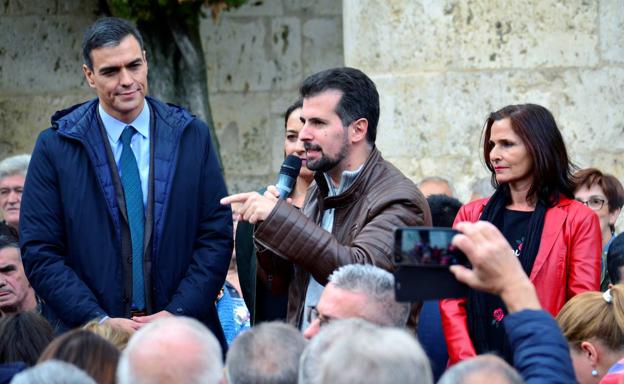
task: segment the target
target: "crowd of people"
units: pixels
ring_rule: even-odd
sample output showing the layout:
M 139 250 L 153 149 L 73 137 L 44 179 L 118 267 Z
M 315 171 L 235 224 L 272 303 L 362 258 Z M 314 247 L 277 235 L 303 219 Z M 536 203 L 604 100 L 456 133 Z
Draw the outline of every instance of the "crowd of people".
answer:
M 330 68 L 307 77 L 300 86 L 300 98 L 287 108 L 284 118 L 284 155 L 300 157 L 302 166 L 285 199 L 274 185 L 228 196 L 207 125 L 180 107 L 148 97 L 148 63 L 141 35 L 131 23 L 119 18 L 101 18 L 88 28 L 83 39 L 84 76 L 98 97 L 54 114 L 51 127 L 41 132 L 32 154 L 9 157 L 0 162 L 0 384 L 5 383 L 408 383 L 624 383 L 624 236 L 616 236 L 615 225 L 624 203 L 624 189 L 616 177 L 595 168 L 577 169 L 571 162 L 556 121 L 548 109 L 534 104 L 510 105 L 491 113 L 484 124 L 482 155 L 491 177 L 474 181 L 470 203 L 460 203 L 449 180 L 435 175 L 416 184 L 385 159 L 375 145 L 380 110 L 378 90 L 367 75 L 354 68 Z M 394 232 L 398 227 L 455 227 L 452 246 L 464 252 L 472 266 L 454 265 L 448 268 L 457 280 L 469 286 L 467 297 L 404 303 L 395 299 Z

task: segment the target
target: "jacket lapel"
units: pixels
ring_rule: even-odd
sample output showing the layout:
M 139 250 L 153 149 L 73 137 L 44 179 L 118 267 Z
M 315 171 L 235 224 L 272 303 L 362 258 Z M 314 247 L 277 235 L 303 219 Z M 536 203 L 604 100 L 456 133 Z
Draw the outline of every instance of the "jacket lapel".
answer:
M 567 217 L 567 212 L 557 206 L 547 210 L 544 221 L 543 232 L 541 238 L 540 246 L 538 252 L 530 277 L 532 282 L 543 266 L 550 255 L 556 240 L 560 235 Z
M 154 110 L 153 117 L 154 122 L 153 177 L 153 212 L 152 245 L 153 255 L 156 255 L 166 219 L 166 210 L 175 171 L 182 132 L 192 120 L 191 116 L 181 112 L 177 116 L 171 117 L 172 113 L 167 114 L 161 109 L 163 108 L 158 101 L 147 97 L 146 99 Z
M 106 137 L 102 135 L 100 125 L 99 116 L 97 113 L 97 98 L 76 108 L 77 112 L 68 114 L 67 118 L 61 118 L 52 124 L 57 126 L 59 134 L 68 138 L 80 141 L 85 149 L 86 153 L 89 158 L 104 196 L 109 212 L 114 222 L 117 236 L 120 238 L 120 223 L 119 208 L 107 156 L 105 143 Z M 80 116 L 79 120 L 73 120 L 74 116 Z

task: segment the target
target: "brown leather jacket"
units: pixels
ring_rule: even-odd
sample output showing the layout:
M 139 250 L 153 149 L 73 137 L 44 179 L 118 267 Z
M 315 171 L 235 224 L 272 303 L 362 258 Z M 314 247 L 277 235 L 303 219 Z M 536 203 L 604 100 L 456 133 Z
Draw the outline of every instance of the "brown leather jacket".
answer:
M 294 275 L 289 286 L 288 311 L 287 320 L 295 326 L 299 326 L 303 314 L 305 297 L 310 274 L 320 283 L 325 285 L 328 277 L 335 269 L 346 264 L 359 263 L 372 264 L 390 271 L 394 269 L 392 262 L 394 239 L 393 232 L 396 227 L 431 225 L 431 216 L 427 202 L 414 183 L 406 177 L 395 167 L 384 159 L 375 147 L 351 186 L 339 196 L 327 197 L 328 189 L 324 176 L 319 173 L 315 176 L 316 182 L 309 188 L 302 211 L 280 200 L 265 221 L 257 225 L 254 235 L 260 264 L 267 253 L 271 252 L 293 262 Z M 335 207 L 333 230 L 329 233 L 320 227 L 323 210 Z M 412 310 L 410 325 L 414 325 L 420 305 Z

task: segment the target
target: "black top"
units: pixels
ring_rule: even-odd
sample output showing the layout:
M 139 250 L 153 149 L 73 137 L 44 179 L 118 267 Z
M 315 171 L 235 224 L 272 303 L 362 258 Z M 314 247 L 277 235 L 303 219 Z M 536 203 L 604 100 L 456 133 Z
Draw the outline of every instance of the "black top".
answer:
M 513 359 L 508 343 L 502 321 L 507 314 L 507 309 L 502 301 L 498 296 L 486 294 L 484 300 L 485 307 L 484 320 L 486 325 L 485 330 L 485 336 L 489 345 L 491 350 L 500 353 L 504 359 L 513 364 Z M 529 221 L 533 212 L 514 211 L 505 209 L 503 214 L 502 221 L 499 228 L 509 243 L 517 256 L 521 258 L 523 246 L 528 228 Z

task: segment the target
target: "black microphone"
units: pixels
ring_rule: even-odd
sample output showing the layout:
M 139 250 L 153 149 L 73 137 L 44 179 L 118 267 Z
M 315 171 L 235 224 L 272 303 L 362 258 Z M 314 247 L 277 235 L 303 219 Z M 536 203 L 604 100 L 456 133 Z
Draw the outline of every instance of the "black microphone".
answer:
M 289 155 L 284 161 L 280 169 L 276 185 L 275 185 L 279 192 L 279 199 L 286 199 L 290 194 L 295 186 L 296 180 L 299 174 L 302 162 L 300 158 L 294 155 Z

